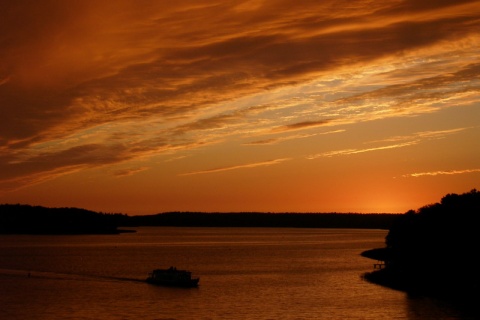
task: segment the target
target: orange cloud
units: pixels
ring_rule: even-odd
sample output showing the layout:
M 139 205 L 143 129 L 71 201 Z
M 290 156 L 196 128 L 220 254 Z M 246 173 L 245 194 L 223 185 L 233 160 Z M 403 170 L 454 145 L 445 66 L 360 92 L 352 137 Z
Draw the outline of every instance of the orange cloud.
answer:
M 296 130 L 300 130 L 308 128 L 310 128 L 322 126 L 330 122 L 330 120 L 321 120 L 317 121 L 307 121 L 295 123 L 278 127 L 272 129 L 272 132 L 283 132 Z
M 476 173 L 480 172 L 480 169 L 465 169 L 463 170 L 457 170 L 437 171 L 416 173 L 414 173 L 403 175 L 403 177 L 417 177 L 428 176 L 449 175 L 454 175 L 472 173 Z
M 52 171 L 69 173 L 71 168 L 89 168 L 109 165 L 168 152 L 214 144 L 236 134 L 247 138 L 261 134 L 279 133 L 435 112 L 445 106 L 464 105 L 479 101 L 480 75 L 478 18 L 480 9 L 479 1 L 405 1 L 383 2 L 368 0 L 356 2 L 341 0 L 289 2 L 281 1 L 248 1 L 235 5 L 221 1 L 186 1 L 178 2 L 121 0 L 117 1 L 87 0 L 75 3 L 63 2 L 14 1 L 2 3 L 0 13 L 0 80 L 0 152 L 0 181 L 28 181 L 29 176 L 49 178 Z M 379 62 L 393 62 L 390 71 L 377 70 Z M 285 138 L 259 139 L 254 145 L 273 143 Z M 348 151 L 355 153 L 388 148 L 384 146 L 377 148 L 358 148 Z M 265 107 L 274 103 L 262 99 L 273 99 L 278 109 Z M 391 148 L 405 146 L 406 143 L 391 144 Z
M 314 159 L 321 157 L 330 157 L 340 155 L 346 155 L 377 151 L 400 148 L 409 146 L 414 145 L 418 143 L 417 141 L 410 141 L 412 142 L 408 142 L 390 145 L 376 147 L 372 148 L 358 149 L 348 149 L 332 151 L 314 155 L 309 156 L 306 158 L 311 160 Z
M 201 174 L 212 173 L 220 172 L 246 168 L 253 168 L 257 167 L 274 165 L 288 160 L 290 159 L 284 158 L 282 159 L 278 159 L 258 162 L 239 165 L 223 167 L 216 168 L 204 170 L 194 171 L 181 174 L 182 176 L 191 175 Z
M 340 130 L 336 130 L 318 133 L 308 134 L 302 134 L 273 138 L 263 140 L 259 140 L 246 143 L 243 144 L 246 145 L 256 145 L 275 144 L 284 141 L 296 139 L 300 139 L 307 138 L 319 135 L 325 135 L 329 134 L 345 132 L 347 130 L 341 129 Z M 303 128 L 309 128 L 309 126 L 304 126 L 306 127 L 300 127 Z
M 148 169 L 147 167 L 134 167 L 136 168 L 130 167 L 132 168 L 129 168 L 117 170 L 114 172 L 113 173 L 115 176 L 120 177 L 128 176 L 144 171 Z
M 341 155 L 346 155 L 377 151 L 400 148 L 406 147 L 418 144 L 425 140 L 440 139 L 448 135 L 458 133 L 469 128 L 456 128 L 456 129 L 433 131 L 418 132 L 414 134 L 407 136 L 398 136 L 392 137 L 379 141 L 373 141 L 369 143 L 388 142 L 397 142 L 399 143 L 385 145 L 381 146 L 368 148 L 358 149 L 347 149 L 331 151 L 326 152 L 308 156 L 307 159 L 311 159 L 310 160 L 323 157 L 331 157 Z

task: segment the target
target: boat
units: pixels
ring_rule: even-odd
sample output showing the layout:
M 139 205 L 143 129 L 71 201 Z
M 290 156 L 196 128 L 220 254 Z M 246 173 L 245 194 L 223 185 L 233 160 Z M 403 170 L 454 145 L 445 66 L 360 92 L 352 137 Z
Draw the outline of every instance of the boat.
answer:
M 167 269 L 156 269 L 151 272 L 147 278 L 145 282 L 152 284 L 165 286 L 182 287 L 197 287 L 199 282 L 199 278 L 192 278 L 190 271 L 184 270 L 180 270 L 175 267 L 171 267 Z

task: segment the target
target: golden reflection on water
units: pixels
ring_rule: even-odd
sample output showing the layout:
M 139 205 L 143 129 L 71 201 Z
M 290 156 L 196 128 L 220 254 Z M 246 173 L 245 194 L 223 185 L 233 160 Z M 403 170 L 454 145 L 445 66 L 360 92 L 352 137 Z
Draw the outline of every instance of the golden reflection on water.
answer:
M 362 273 L 372 270 L 372 261 L 360 256 L 361 251 L 383 245 L 386 230 L 222 228 L 140 228 L 137 233 L 114 236 L 33 237 L 21 236 L 0 236 L 0 285 L 2 289 L 0 296 L 0 319 L 261 319 L 407 319 L 411 320 L 436 319 L 462 319 L 460 312 L 453 307 L 427 299 L 413 299 L 405 294 L 365 282 L 361 278 Z M 170 288 L 148 285 L 143 281 L 151 270 L 171 265 L 190 270 L 200 278 L 200 287 L 191 289 Z

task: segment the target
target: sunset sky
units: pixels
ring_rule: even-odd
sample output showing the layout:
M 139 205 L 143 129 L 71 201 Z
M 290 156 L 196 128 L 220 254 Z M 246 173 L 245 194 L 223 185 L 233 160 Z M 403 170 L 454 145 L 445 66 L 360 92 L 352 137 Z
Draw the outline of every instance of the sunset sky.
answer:
M 463 193 L 480 187 L 480 1 L 444 0 L 330 0 L 316 1 L 254 0 L 249 1 L 185 0 L 170 1 L 108 0 L 56 1 L 45 0 L 0 0 L 0 203 L 16 203 L 57 207 L 77 207 L 111 213 L 150 214 L 168 211 L 236 212 L 241 211 L 283 212 L 403 212 L 439 201 L 446 193 Z

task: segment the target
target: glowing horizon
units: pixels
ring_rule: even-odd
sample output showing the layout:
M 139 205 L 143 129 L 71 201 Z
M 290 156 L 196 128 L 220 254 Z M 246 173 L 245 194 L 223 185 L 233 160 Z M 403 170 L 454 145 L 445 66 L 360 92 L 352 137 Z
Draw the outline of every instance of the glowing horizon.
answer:
M 0 89 L 0 203 L 19 203 L 57 207 L 80 207 L 96 211 L 144 214 L 172 211 L 245 212 L 385 212 L 400 213 L 439 201 L 446 193 L 462 193 L 479 187 L 480 167 L 480 3 L 476 1 L 445 1 L 429 3 L 408 0 L 374 1 L 311 1 L 299 3 L 253 0 L 230 3 L 210 1 L 183 1 L 172 4 L 158 1 L 85 1 L 74 3 L 25 1 L 1 4 Z

